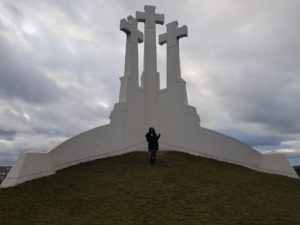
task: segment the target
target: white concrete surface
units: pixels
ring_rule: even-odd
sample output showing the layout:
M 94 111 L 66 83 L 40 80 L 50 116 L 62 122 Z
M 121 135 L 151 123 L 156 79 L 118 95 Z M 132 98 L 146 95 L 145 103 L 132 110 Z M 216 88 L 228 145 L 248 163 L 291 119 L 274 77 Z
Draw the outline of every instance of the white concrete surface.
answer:
M 146 93 L 145 97 L 146 109 L 147 114 L 146 119 L 147 126 L 156 126 L 158 120 L 157 107 L 157 103 L 158 99 L 157 93 L 159 90 L 159 74 L 157 71 L 157 64 L 156 41 L 156 24 L 164 24 L 164 15 L 155 13 L 155 6 L 150 6 L 146 5 L 144 8 L 146 12 L 142 12 L 136 11 L 136 17 L 139 22 L 143 22 L 144 24 L 145 43 L 144 44 L 144 70 L 142 74 L 142 86 Z
M 110 116 L 110 124 L 87 131 L 68 140 L 47 153 L 28 152 L 21 155 L 0 187 L 10 187 L 36 178 L 53 174 L 58 170 L 80 163 L 100 158 L 122 154 L 133 151 L 145 151 L 147 147 L 144 135 L 150 126 L 154 126 L 162 135 L 160 141 L 160 149 L 182 151 L 198 156 L 203 156 L 244 166 L 255 170 L 298 178 L 296 173 L 282 154 L 262 154 L 248 146 L 234 139 L 200 126 L 200 118 L 194 107 L 188 105 L 186 89 L 186 82 L 181 78 L 179 51 L 179 39 L 188 35 L 187 26 L 178 27 L 178 22 L 167 23 L 167 33 L 159 35 L 159 44 L 167 44 L 167 88 L 160 90 L 159 83 L 159 74 L 157 70 L 156 43 L 156 24 L 164 24 L 164 15 L 155 13 L 155 6 L 145 6 L 145 12 L 136 12 L 137 20 L 130 15 L 127 19 L 122 19 L 120 23 L 120 29 L 126 33 L 126 50 L 124 76 L 120 78 L 121 82 L 119 102 L 115 104 Z M 137 45 L 143 41 L 143 35 L 137 28 L 137 21 L 145 23 L 144 29 L 144 70 L 142 74 L 142 87 L 138 87 L 138 49 Z

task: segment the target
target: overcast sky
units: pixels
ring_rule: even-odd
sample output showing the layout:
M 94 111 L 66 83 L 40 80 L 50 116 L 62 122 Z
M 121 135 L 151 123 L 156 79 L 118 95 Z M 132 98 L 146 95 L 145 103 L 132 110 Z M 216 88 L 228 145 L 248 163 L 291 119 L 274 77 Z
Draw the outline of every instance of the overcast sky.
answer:
M 130 15 L 135 15 L 135 11 L 143 11 L 145 4 L 156 5 L 156 13 L 165 13 L 165 24 L 177 20 L 180 25 L 188 25 L 189 37 L 180 39 L 182 77 L 187 81 L 189 104 L 195 106 L 201 118 L 201 126 L 216 130 L 245 142 L 261 152 L 274 151 L 283 152 L 293 165 L 300 163 L 300 0 L 194 0 L 177 1 L 105 0 L 92 1 L 80 0 L 0 0 L 0 165 L 13 164 L 20 153 L 27 150 L 48 151 L 63 141 L 83 131 L 109 123 L 109 114 L 118 98 L 120 84 L 119 79 L 123 74 L 125 49 L 125 34 L 119 30 L 119 20 Z M 158 68 L 165 86 L 165 46 L 158 46 Z M 165 26 L 157 25 L 157 35 L 166 31 Z M 143 24 L 138 25 L 143 32 Z

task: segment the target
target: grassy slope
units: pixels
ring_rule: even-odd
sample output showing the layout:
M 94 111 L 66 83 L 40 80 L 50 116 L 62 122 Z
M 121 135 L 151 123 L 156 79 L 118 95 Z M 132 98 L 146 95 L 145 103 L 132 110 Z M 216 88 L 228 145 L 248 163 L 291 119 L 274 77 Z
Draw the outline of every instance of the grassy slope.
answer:
M 76 166 L 60 171 L 55 175 L 33 181 L 8 189 L 0 189 L 0 225 L 16 224 L 21 225 L 39 225 L 48 224 L 67 225 L 120 224 L 128 225 L 133 224 L 143 225 L 150 224 L 160 225 L 165 224 L 198 224 L 214 224 L 223 225 L 253 224 L 266 225 L 272 224 L 293 225 L 300 224 L 300 180 L 292 179 L 286 177 L 256 172 L 245 168 L 209 159 L 173 152 L 159 152 L 157 165 L 153 166 L 148 165 L 148 155 L 144 153 L 131 153 L 126 155 L 94 161 Z

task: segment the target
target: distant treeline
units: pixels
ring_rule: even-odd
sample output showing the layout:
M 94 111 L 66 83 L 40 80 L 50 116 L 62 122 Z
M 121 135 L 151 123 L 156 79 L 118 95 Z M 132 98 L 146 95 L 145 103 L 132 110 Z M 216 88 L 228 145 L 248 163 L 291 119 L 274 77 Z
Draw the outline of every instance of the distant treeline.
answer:
M 300 177 L 300 166 L 294 166 L 294 168 L 299 177 Z
M 8 173 L 12 167 L 10 166 L 0 166 L 0 185 L 5 178 Z

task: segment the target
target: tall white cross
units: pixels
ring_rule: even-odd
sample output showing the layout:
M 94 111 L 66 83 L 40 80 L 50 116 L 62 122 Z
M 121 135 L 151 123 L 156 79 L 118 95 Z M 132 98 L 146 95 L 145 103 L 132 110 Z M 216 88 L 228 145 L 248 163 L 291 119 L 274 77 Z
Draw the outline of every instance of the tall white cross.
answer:
M 156 74 L 157 70 L 157 66 L 156 45 L 156 24 L 163 24 L 164 22 L 164 15 L 162 14 L 156 14 L 155 11 L 155 6 L 151 6 L 147 5 L 144 7 L 145 11 L 146 12 L 141 12 L 137 11 L 136 13 L 136 17 L 137 21 L 146 23 L 145 24 L 145 28 L 144 34 L 145 32 L 144 51 L 144 72 L 146 72 L 150 73 L 149 75 L 153 76 Z
M 159 44 L 162 45 L 166 43 L 167 43 L 167 87 L 175 86 L 173 84 L 177 82 L 181 77 L 180 61 L 179 52 L 179 39 L 183 37 L 187 37 L 188 33 L 187 26 L 183 26 L 178 28 L 178 23 L 179 22 L 176 21 L 166 24 L 167 28 L 167 32 L 161 35 L 159 35 Z
M 157 95 L 160 88 L 159 81 L 159 74 L 157 71 L 157 65 L 156 42 L 156 24 L 164 24 L 164 14 L 155 14 L 155 6 L 146 5 L 144 8 L 146 12 L 136 12 L 136 19 L 140 22 L 145 22 L 144 31 L 145 36 L 144 45 L 144 70 L 142 76 L 142 86 L 146 93 L 146 99 L 147 125 L 155 127 L 157 122 L 157 109 L 156 111 L 157 103 Z
M 119 98 L 119 102 L 126 102 L 128 95 L 128 88 L 133 89 L 138 88 L 138 79 L 139 75 L 138 68 L 138 43 L 143 42 L 143 33 L 138 30 L 137 24 L 137 20 L 133 16 L 128 16 L 127 19 L 122 19 L 120 22 L 120 30 L 126 33 L 127 38 L 126 41 L 125 65 L 124 72 L 124 76 L 120 78 L 121 80 L 121 88 Z

